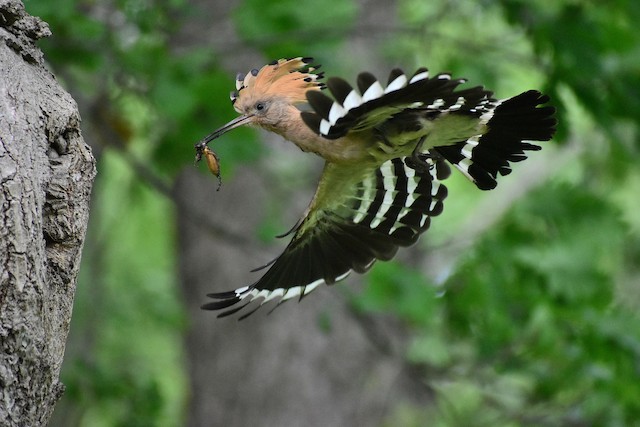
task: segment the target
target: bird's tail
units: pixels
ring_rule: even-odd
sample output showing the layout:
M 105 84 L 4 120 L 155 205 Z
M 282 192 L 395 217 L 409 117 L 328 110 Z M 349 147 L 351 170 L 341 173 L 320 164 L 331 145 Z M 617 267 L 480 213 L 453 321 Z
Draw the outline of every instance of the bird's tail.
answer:
M 452 145 L 433 148 L 477 185 L 481 190 L 489 190 L 495 188 L 497 175 L 508 175 L 511 171 L 510 162 L 519 162 L 526 158 L 525 151 L 540 151 L 540 146 L 530 143 L 534 141 L 549 141 L 555 132 L 556 120 L 553 116 L 555 112 L 555 107 L 544 106 L 550 98 L 533 89 L 509 99 L 495 102 L 495 108 L 483 114 L 480 119 L 486 121 L 486 132 Z

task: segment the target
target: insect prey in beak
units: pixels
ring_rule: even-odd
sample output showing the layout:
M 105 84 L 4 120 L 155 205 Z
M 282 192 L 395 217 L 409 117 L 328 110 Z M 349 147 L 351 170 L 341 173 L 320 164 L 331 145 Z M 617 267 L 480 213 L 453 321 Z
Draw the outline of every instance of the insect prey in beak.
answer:
M 220 162 L 219 158 L 216 153 L 212 150 L 205 144 L 197 144 L 196 147 L 196 152 L 195 163 L 199 162 L 204 157 L 205 161 L 210 172 L 218 178 L 218 186 L 216 191 L 219 191 L 222 183 L 220 171 Z

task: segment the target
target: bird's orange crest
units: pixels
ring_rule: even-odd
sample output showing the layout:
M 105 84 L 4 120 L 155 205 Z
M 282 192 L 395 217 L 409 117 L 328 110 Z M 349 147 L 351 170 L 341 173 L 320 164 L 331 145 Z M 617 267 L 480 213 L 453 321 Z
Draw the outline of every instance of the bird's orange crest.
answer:
M 308 57 L 297 57 L 288 59 L 280 59 L 264 66 L 260 69 L 253 69 L 245 75 L 240 73 L 236 78 L 236 91 L 231 92 L 230 97 L 234 107 L 238 112 L 242 112 L 240 107 L 245 99 L 255 99 L 271 95 L 286 98 L 292 105 L 306 102 L 305 93 L 309 90 L 320 90 L 326 86 L 318 80 L 323 77 L 323 73 L 313 73 L 321 66 L 317 65 L 309 65 L 313 59 Z

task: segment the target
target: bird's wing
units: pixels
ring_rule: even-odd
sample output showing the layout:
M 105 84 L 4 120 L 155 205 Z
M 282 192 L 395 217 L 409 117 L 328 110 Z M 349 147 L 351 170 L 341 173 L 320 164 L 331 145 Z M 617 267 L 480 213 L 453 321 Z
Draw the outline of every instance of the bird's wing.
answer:
M 351 133 L 377 128 L 392 147 L 427 137 L 425 148 L 440 154 L 482 190 L 495 188 L 497 175 L 505 175 L 511 172 L 510 162 L 517 162 L 526 159 L 525 152 L 540 150 L 539 146 L 530 142 L 551 140 L 556 128 L 555 108 L 546 105 L 550 98 L 533 89 L 503 101 L 494 99 L 491 92 L 479 87 L 456 90 L 465 79 L 453 79 L 446 72 L 430 78 L 426 69 L 422 68 L 409 78 L 399 69 L 392 70 L 386 88 L 370 73 L 360 73 L 356 90 L 340 78 L 330 78 L 326 84 L 334 99 L 319 91 L 307 91 L 307 99 L 314 111 L 301 112 L 301 118 L 316 133 L 328 139 L 336 139 Z
M 463 112 L 472 108 L 481 108 L 482 104 L 492 101 L 492 93 L 479 86 L 456 91 L 457 86 L 467 81 L 463 79 L 452 79 L 450 74 L 442 73 L 430 78 L 427 68 L 420 68 L 410 78 L 400 69 L 392 70 L 385 88 L 371 73 L 365 72 L 357 76 L 357 90 L 343 79 L 334 77 L 328 79 L 326 85 L 334 99 L 319 91 L 310 91 L 306 92 L 307 100 L 315 112 L 303 112 L 301 116 L 305 123 L 318 134 L 328 139 L 337 139 L 351 132 L 356 132 L 377 126 L 401 112 L 411 110 L 438 113 L 459 111 Z
M 409 159 L 401 157 L 389 160 L 377 166 L 363 167 L 359 165 L 355 172 L 354 167 L 327 163 L 320 184 L 304 218 L 296 230 L 293 238 L 283 253 L 269 265 L 265 274 L 255 283 L 229 292 L 209 294 L 215 301 L 205 304 L 202 308 L 212 310 L 229 309 L 221 313 L 219 317 L 232 314 L 253 303 L 255 307 L 241 318 L 245 317 L 267 302 L 273 300 L 281 302 L 296 297 L 301 298 L 322 284 L 332 284 L 344 278 L 352 271 L 363 273 L 378 259 L 387 260 L 394 256 L 399 246 L 407 246 L 415 243 L 419 235 L 429 227 L 431 217 L 440 214 L 448 189 L 440 182 L 450 174 L 449 166 L 437 155 L 423 158 L 429 168 L 414 170 Z M 354 179 L 354 172 L 360 178 Z

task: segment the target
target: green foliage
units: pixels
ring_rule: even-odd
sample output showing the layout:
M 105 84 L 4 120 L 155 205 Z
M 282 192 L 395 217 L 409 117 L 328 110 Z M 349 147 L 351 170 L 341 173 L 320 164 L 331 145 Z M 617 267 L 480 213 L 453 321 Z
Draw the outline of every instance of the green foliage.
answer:
M 614 124 L 621 118 L 637 121 L 640 116 L 640 98 L 629 95 L 629 91 L 640 86 L 640 36 L 634 28 L 640 17 L 640 6 L 634 0 L 622 0 L 611 2 L 571 1 L 558 1 L 550 9 L 547 2 L 525 2 L 518 0 L 502 0 L 507 18 L 513 23 L 523 25 L 527 30 L 537 52 L 551 55 L 553 67 L 547 68 L 548 87 L 554 97 L 558 98 L 558 90 L 561 85 L 568 85 L 602 128 L 614 136 L 615 132 Z M 610 140 L 616 144 L 616 137 Z M 635 154 L 639 150 L 636 143 Z
M 512 27 L 503 19 L 501 6 L 496 2 L 477 2 L 455 1 L 427 2 L 419 0 L 404 0 L 399 3 L 399 16 L 409 34 L 390 39 L 386 47 L 389 56 L 401 64 L 411 60 L 416 67 L 426 65 L 433 73 L 447 71 L 468 79 L 471 86 L 481 84 L 495 91 L 497 97 L 511 96 L 522 89 L 522 81 L 527 80 L 527 88 L 541 85 L 544 79 L 539 65 L 545 58 L 535 56 L 530 42 L 522 30 Z
M 122 426 L 152 426 L 157 425 L 157 420 L 164 417 L 163 412 L 169 404 L 160 391 L 157 379 L 140 373 L 137 369 L 127 367 L 116 369 L 98 364 L 98 366 L 85 364 L 77 360 L 74 365 L 65 376 L 65 381 L 68 385 L 66 392 L 69 398 L 77 402 L 81 406 L 89 406 L 93 408 L 82 416 L 83 424 L 95 426 L 112 425 L 112 419 L 118 419 L 115 425 Z M 96 401 L 100 402 L 100 406 L 94 405 Z
M 391 311 L 399 315 L 411 324 L 420 327 L 427 327 L 431 325 L 434 317 L 432 312 L 436 309 L 436 302 L 437 294 L 434 287 L 423 286 L 424 276 L 397 263 L 390 262 L 376 265 L 368 277 L 369 291 L 356 301 L 356 305 L 360 310 L 377 311 L 381 312 Z
M 95 70 L 103 65 L 105 58 L 98 54 L 95 49 L 95 45 L 100 45 L 106 36 L 106 27 L 97 20 L 89 17 L 83 13 L 77 0 L 64 0 L 53 2 L 26 0 L 25 5 L 27 11 L 33 15 L 43 18 L 55 31 L 55 37 L 66 42 L 60 44 L 52 39 L 40 41 L 43 50 L 47 55 L 47 59 L 64 59 L 67 66 Z M 72 21 L 75 25 L 63 25 Z
M 134 143 L 145 144 L 143 150 L 152 161 L 146 165 L 158 173 L 171 177 L 186 164 L 193 164 L 194 154 L 193 145 L 203 137 L 236 115 L 230 102 L 211 102 L 211 100 L 228 100 L 229 91 L 233 86 L 233 77 L 217 68 L 216 57 L 209 49 L 197 46 L 177 54 L 171 51 L 170 38 L 189 13 L 184 1 L 140 2 L 130 0 L 118 2 L 115 10 L 104 10 L 105 16 L 99 19 L 100 11 L 95 10 L 93 16 L 85 11 L 94 7 L 93 2 L 78 0 L 65 0 L 62 4 L 32 0 L 28 0 L 26 5 L 29 11 L 45 19 L 51 27 L 55 37 L 43 42 L 43 49 L 47 54 L 47 59 L 66 76 L 70 84 L 82 91 L 84 97 L 93 98 L 93 111 L 107 112 L 106 125 L 116 127 L 117 141 L 105 141 L 122 149 L 135 150 Z M 264 152 L 251 131 L 240 130 L 229 134 L 216 150 L 224 160 L 222 165 L 224 174 L 237 163 L 254 161 Z M 142 106 L 147 113 L 144 119 L 131 114 L 128 108 L 130 102 Z
M 86 242 L 71 328 L 73 336 L 84 338 L 79 342 L 71 342 L 67 352 L 62 378 L 70 392 L 65 398 L 73 403 L 79 425 L 98 426 L 116 425 L 125 426 L 180 425 L 186 378 L 178 363 L 182 356 L 180 342 L 185 323 L 179 296 L 174 286 L 173 234 L 166 228 L 166 219 L 173 211 L 170 203 L 139 183 L 134 174 L 116 154 L 108 152 L 102 157 L 100 174 L 96 184 L 90 232 L 94 238 Z
M 620 272 L 627 270 L 625 226 L 616 207 L 587 190 L 565 184 L 555 184 L 536 191 L 514 209 L 500 225 L 482 238 L 442 287 L 430 286 L 416 273 L 394 264 L 383 264 L 377 267 L 369 279 L 370 286 L 358 305 L 365 310 L 391 310 L 413 327 L 416 336 L 407 350 L 407 361 L 424 369 L 426 379 L 436 392 L 436 409 L 413 413 L 413 418 L 433 421 L 433 425 L 630 425 L 640 417 L 640 385 L 637 381 L 637 362 L 640 358 L 640 319 L 635 310 L 617 303 L 614 293 Z
M 269 58 L 276 59 L 282 57 L 295 57 L 308 52 L 315 52 L 320 48 L 328 44 L 335 44 L 344 38 L 345 31 L 354 20 L 356 12 L 355 4 L 351 1 L 335 0 L 323 1 L 321 6 L 313 4 L 303 5 L 297 0 L 279 0 L 270 3 L 270 7 L 266 7 L 263 0 L 245 0 L 242 5 L 234 12 L 234 20 L 241 35 L 247 43 L 262 49 Z
M 479 426 L 568 425 L 635 425 L 640 416 L 640 390 L 637 363 L 640 358 L 639 276 L 638 224 L 639 198 L 637 125 L 640 109 L 637 98 L 629 95 L 640 90 L 638 66 L 640 39 L 633 27 L 640 10 L 633 2 L 596 3 L 583 1 L 549 2 L 500 1 L 487 7 L 464 2 L 425 3 L 408 0 L 401 3 L 401 15 L 416 33 L 394 43 L 393 57 L 419 51 L 420 43 L 432 44 L 429 53 L 440 69 L 459 69 L 464 76 L 484 76 L 483 82 L 490 82 L 492 70 L 499 91 L 505 75 L 510 75 L 512 83 L 542 79 L 555 104 L 561 107 L 558 140 L 575 139 L 583 149 L 564 170 L 561 177 L 526 196 L 460 259 L 448 278 L 437 286 L 403 266 L 378 264 L 368 279 L 369 287 L 356 306 L 367 311 L 392 311 L 409 325 L 414 334 L 406 353 L 407 362 L 423 370 L 425 380 L 436 396 L 434 405 L 418 407 L 401 404 L 387 425 Z M 465 212 L 472 219 L 483 214 L 451 201 L 440 222 Z M 472 61 L 441 41 L 449 37 L 461 50 L 483 49 Z M 516 42 L 509 46 L 491 45 L 501 38 Z M 415 305 L 423 304 L 423 317 L 416 317 Z M 521 63 L 503 64 L 510 55 Z M 466 29 L 476 35 L 472 40 L 462 35 Z M 460 231 L 449 226 L 450 240 Z M 422 283 L 421 298 L 412 288 Z M 529 64 L 539 66 L 538 71 L 524 68 Z M 438 237 L 439 244 L 446 244 L 446 236 Z M 421 63 L 429 60 L 415 53 Z M 455 185 L 455 193 L 465 189 Z
M 624 270 L 623 239 L 625 228 L 617 218 L 618 212 L 595 195 L 577 187 L 555 186 L 537 192 L 514 211 L 501 227 L 477 245 L 472 254 L 450 280 L 451 286 L 447 295 L 449 324 L 453 325 L 455 336 L 471 338 L 480 351 L 478 356 L 485 361 L 492 361 L 497 371 L 508 370 L 528 375 L 536 384 L 527 404 L 534 412 L 538 405 L 546 405 L 547 419 L 561 423 L 569 411 L 575 420 L 585 422 L 618 420 L 623 423 L 629 423 L 640 415 L 640 388 L 634 379 L 640 341 L 640 319 L 631 311 L 622 310 L 614 305 L 613 292 L 618 273 Z

